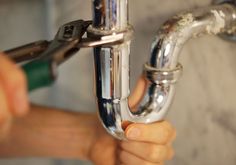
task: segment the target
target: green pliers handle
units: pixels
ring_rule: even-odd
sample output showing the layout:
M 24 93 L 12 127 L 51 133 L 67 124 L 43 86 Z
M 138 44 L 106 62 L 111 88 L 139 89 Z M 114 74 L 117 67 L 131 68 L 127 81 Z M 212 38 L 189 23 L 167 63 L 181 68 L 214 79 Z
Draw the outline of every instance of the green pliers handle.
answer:
M 31 62 L 24 65 L 22 67 L 26 75 L 28 84 L 28 91 L 30 91 L 30 92 L 36 89 L 49 86 L 53 83 L 56 77 L 55 66 L 51 61 L 47 60 L 38 60 Z
M 50 42 L 46 41 L 42 41 L 36 42 L 6 51 L 5 52 L 16 62 L 22 62 L 32 60 L 34 60 L 22 66 L 22 68 L 26 74 L 28 83 L 28 88 L 29 92 L 39 88 L 48 86 L 52 84 L 57 76 L 57 66 L 58 66 L 66 61 L 80 50 L 80 46 L 78 46 L 82 39 L 83 35 L 87 32 L 87 28 L 92 24 L 92 21 L 77 20 L 67 23 L 60 27 L 54 39 Z

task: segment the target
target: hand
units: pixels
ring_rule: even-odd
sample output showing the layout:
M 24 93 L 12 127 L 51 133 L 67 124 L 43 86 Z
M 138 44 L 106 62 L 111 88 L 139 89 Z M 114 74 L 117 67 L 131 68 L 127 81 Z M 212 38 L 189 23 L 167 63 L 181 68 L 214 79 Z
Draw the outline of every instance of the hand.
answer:
M 0 138 L 2 138 L 7 135 L 6 134 L 8 129 L 11 124 L 11 119 L 16 116 L 18 117 L 26 114 L 29 108 L 29 105 L 27 97 L 27 91 L 25 75 L 23 73 L 15 64 L 8 59 L 6 58 L 4 54 L 0 53 Z
M 125 131 L 126 137 L 130 140 L 121 142 L 120 147 L 121 145 L 121 150 L 119 156 L 120 162 L 125 165 L 163 165 L 165 160 L 169 160 L 173 158 L 174 152 L 171 145 L 176 136 L 175 130 L 173 128 L 167 121 L 162 121 L 164 122 L 159 122 L 151 124 L 133 124 L 129 126 Z
M 173 158 L 174 152 L 171 146 L 172 141 L 175 139 L 176 133 L 174 129 L 171 124 L 165 121 L 148 124 L 131 124 L 125 128 L 125 134 L 128 140 L 122 142 L 114 139 L 109 135 L 105 131 L 101 126 L 99 128 L 100 123 L 96 124 L 97 127 L 95 129 L 96 133 L 94 138 L 94 142 L 91 146 L 89 157 L 96 165 L 159 165 L 163 165 L 164 161 Z M 146 87 L 148 82 L 142 76 L 138 81 L 138 82 L 134 91 L 129 99 L 129 106 L 132 108 L 136 107 L 138 102 L 142 99 Z
M 119 141 L 114 139 L 109 135 L 105 132 L 104 128 L 97 128 L 97 133 L 95 138 L 94 136 L 94 144 L 92 144 L 89 157 L 96 165 L 157 165 L 163 165 L 164 161 L 173 158 L 174 152 L 171 146 L 172 141 L 174 140 L 176 135 L 175 131 L 171 125 L 166 121 L 162 121 L 164 122 L 159 122 L 151 124 L 132 124 L 127 127 L 125 131 L 125 134 L 128 140 L 129 141 Z

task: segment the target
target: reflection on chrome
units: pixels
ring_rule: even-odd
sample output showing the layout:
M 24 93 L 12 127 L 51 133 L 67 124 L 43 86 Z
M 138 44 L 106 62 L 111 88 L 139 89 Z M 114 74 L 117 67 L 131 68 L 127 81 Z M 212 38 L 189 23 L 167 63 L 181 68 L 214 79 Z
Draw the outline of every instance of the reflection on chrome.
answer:
M 159 30 L 151 48 L 151 55 L 148 61 L 144 66 L 144 74 L 145 80 L 148 85 L 144 92 L 146 93 L 136 110 L 130 110 L 128 103 L 128 98 L 130 94 L 129 85 L 129 61 L 131 37 L 128 37 L 121 43 L 101 46 L 94 48 L 95 70 L 96 92 L 100 118 L 104 126 L 108 132 L 119 139 L 124 139 L 123 125 L 128 122 L 137 122 L 148 123 L 162 120 L 166 114 L 171 103 L 175 92 L 175 84 L 181 75 L 182 67 L 178 62 L 179 53 L 186 42 L 191 38 L 200 36 L 203 34 L 217 34 L 225 32 L 232 33 L 236 30 L 236 10 L 234 6 L 229 4 L 223 4 L 183 13 L 175 16 L 167 21 Z M 111 36 L 124 31 L 130 31 L 130 26 L 128 23 L 128 0 L 93 0 L 93 25 L 88 32 L 94 36 L 98 35 L 107 35 Z

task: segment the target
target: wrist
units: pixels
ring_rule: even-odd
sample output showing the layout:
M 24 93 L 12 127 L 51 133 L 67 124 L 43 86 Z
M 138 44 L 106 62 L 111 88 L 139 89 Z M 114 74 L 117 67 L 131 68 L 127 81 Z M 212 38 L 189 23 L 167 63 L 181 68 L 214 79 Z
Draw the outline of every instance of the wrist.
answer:
M 90 125 L 91 134 L 88 135 L 89 140 L 90 144 L 88 146 L 86 154 L 86 159 L 92 161 L 93 161 L 93 157 L 96 146 L 99 140 L 97 140 L 101 137 L 101 133 L 104 131 L 105 131 L 101 124 L 101 123 L 98 118 L 96 114 L 95 114 L 91 116 L 92 120 L 90 121 L 92 121 Z
M 98 115 L 94 115 L 94 126 L 91 130 L 95 131 L 94 132 L 94 135 L 91 140 L 91 143 L 88 151 L 87 158 L 87 159 L 91 161 L 95 164 L 107 164 L 107 157 L 109 157 L 112 159 L 116 156 L 114 156 L 116 145 L 117 147 L 117 141 L 110 135 L 107 132 L 103 127 L 97 116 Z
M 26 117 L 14 120 L 10 133 L 10 137 L 7 143 L 0 143 L 0 154 L 4 156 L 31 157 L 47 157 L 67 159 L 74 159 L 89 160 L 89 152 L 91 147 L 94 142 L 96 130 L 95 128 L 98 122 L 95 114 L 75 113 L 60 111 L 53 108 L 47 108 L 38 106 L 34 106 L 30 112 Z M 23 146 L 24 150 L 21 150 Z
M 84 133 L 85 138 L 84 138 L 87 144 L 85 146 L 83 156 L 84 160 L 88 160 L 92 161 L 91 159 L 91 155 L 93 151 L 94 147 L 95 143 L 96 145 L 98 135 L 100 131 L 100 129 L 104 129 L 99 127 L 102 127 L 100 121 L 99 121 L 97 116 L 94 112 L 94 114 L 90 114 L 85 118 L 87 118 L 86 125 L 87 133 Z M 85 143 L 82 141 L 78 143 Z

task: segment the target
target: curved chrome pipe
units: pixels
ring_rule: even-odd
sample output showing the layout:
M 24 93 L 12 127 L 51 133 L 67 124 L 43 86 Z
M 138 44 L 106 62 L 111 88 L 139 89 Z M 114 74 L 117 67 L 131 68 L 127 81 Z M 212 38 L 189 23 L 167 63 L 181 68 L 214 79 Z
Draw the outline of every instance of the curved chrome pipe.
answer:
M 188 12 L 175 16 L 163 25 L 158 32 L 157 36 L 152 45 L 150 60 L 144 65 L 144 73 L 148 86 L 146 90 L 146 95 L 141 102 L 137 110 L 130 110 L 128 105 L 129 89 L 129 65 L 130 43 L 129 39 L 120 44 L 98 47 L 94 48 L 94 53 L 96 77 L 96 92 L 100 118 L 104 126 L 110 134 L 120 139 L 124 138 L 123 126 L 128 122 L 138 122 L 147 123 L 162 120 L 166 114 L 171 103 L 175 90 L 174 83 L 178 80 L 182 68 L 180 64 L 177 64 L 179 54 L 186 41 L 193 37 L 197 37 L 203 34 L 218 34 L 224 32 L 232 33 L 236 28 L 236 10 L 234 6 L 227 4 L 217 6 L 209 7 L 205 9 L 198 9 L 192 12 Z M 94 23 L 92 28 L 90 28 L 90 33 L 95 35 L 108 35 L 115 34 L 128 29 L 128 4 L 127 0 L 93 0 L 93 8 L 94 14 L 93 19 Z
M 152 67 L 156 69 L 162 69 L 164 68 L 169 69 L 174 68 L 177 64 L 178 57 L 181 50 L 183 46 L 189 39 L 198 37 L 207 34 L 211 34 L 215 35 L 223 33 L 234 33 L 236 29 L 235 24 L 236 26 L 236 10 L 235 6 L 228 4 L 221 4 L 223 5 L 218 5 L 210 7 L 203 9 L 198 9 L 192 12 L 188 12 L 180 14 L 167 21 L 159 30 L 157 36 L 152 45 L 151 54 L 150 60 L 148 64 Z

